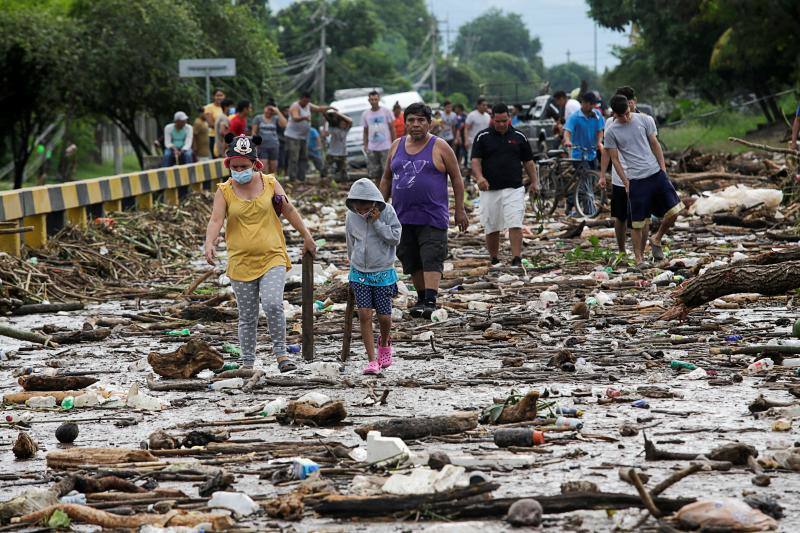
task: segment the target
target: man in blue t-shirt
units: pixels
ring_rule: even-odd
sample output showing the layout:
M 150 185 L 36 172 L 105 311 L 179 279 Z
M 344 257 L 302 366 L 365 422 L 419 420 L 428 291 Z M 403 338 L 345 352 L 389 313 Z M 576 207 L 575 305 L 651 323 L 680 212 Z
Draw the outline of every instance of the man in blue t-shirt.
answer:
M 798 133 L 800 132 L 800 106 L 799 104 L 796 113 L 795 118 L 793 122 L 790 149 L 797 151 L 798 147 L 797 146 Z
M 563 145 L 567 150 L 571 149 L 570 158 L 580 161 L 574 162 L 576 169 L 580 166 L 587 167 L 592 170 L 598 170 L 598 153 L 602 151 L 602 142 L 605 122 L 601 114 L 596 110 L 597 96 L 592 92 L 587 92 L 581 96 L 581 110 L 571 114 L 567 120 L 564 129 Z M 574 202 L 572 195 L 567 197 L 567 214 L 569 214 Z

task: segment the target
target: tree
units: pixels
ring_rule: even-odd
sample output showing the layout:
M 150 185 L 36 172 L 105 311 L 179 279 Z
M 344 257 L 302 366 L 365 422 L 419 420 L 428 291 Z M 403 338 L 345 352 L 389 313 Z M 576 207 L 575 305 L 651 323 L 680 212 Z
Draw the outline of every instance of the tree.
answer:
M 598 78 L 592 69 L 586 66 L 573 62 L 555 65 L 547 70 L 546 77 L 553 92 L 560 90 L 564 90 L 568 92 L 577 87 L 581 86 L 582 81 L 586 81 L 589 88 L 599 89 Z
M 482 52 L 504 52 L 512 56 L 526 60 L 535 71 L 539 73 L 543 72 L 543 64 L 540 56 L 541 44 L 537 36 L 532 38 L 520 15 L 513 13 L 505 13 L 500 9 L 492 8 L 482 15 L 461 26 L 452 51 L 463 60 L 469 61 Z
M 451 57 L 437 62 L 437 89 L 445 94 L 458 93 L 464 95 L 469 102 L 474 102 L 478 97 L 480 93 L 479 85 L 480 87 L 481 80 L 476 72 L 470 65 L 460 61 L 456 58 Z
M 478 74 L 482 89 L 481 94 L 494 99 L 511 99 L 515 101 L 530 100 L 537 91 L 533 88 L 539 86 L 541 81 L 537 75 L 525 60 L 505 52 L 482 52 L 473 58 L 471 65 Z
M 411 89 L 410 83 L 398 74 L 387 54 L 370 48 L 361 46 L 348 49 L 341 55 L 334 57 L 330 60 L 329 79 L 332 87 L 383 87 L 387 93 L 406 91 Z
M 78 54 L 80 45 L 75 27 L 60 14 L 49 10 L 43 5 L 18 5 L 0 10 L 0 98 L 0 137 L 7 141 L 14 166 L 14 188 L 22 188 L 25 169 L 33 151 L 36 137 L 58 119 L 63 110 L 73 103 L 74 77 L 78 64 Z
M 189 102 L 201 102 L 201 92 L 196 82 L 179 78 L 177 72 L 179 59 L 196 57 L 197 50 L 202 48 L 203 35 L 189 6 L 185 1 L 177 0 L 167 3 L 160 0 L 75 0 L 71 14 L 81 27 L 82 58 L 80 87 L 85 105 L 96 113 L 104 115 L 120 128 L 131 144 L 140 163 L 150 149 L 134 128 L 137 114 L 144 112 L 156 117 L 171 117 L 174 112 L 181 109 L 190 111 Z

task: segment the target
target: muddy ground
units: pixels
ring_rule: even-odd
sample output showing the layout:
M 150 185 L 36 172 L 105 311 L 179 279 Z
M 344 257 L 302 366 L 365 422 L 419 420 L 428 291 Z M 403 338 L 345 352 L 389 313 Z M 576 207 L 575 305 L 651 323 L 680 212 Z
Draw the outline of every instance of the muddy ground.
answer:
M 17 462 L 10 451 L 18 430 L 8 425 L 0 426 L 1 501 L 31 488 L 47 488 L 56 474 L 46 468 L 45 454 L 60 447 L 53 434 L 59 421 L 80 419 L 77 446 L 138 448 L 158 428 L 181 434 L 180 423 L 234 420 L 278 397 L 294 398 L 313 390 L 344 401 L 348 414 L 343 424 L 328 428 L 282 425 L 270 418 L 258 425 L 232 426 L 231 442 L 322 442 L 365 447 L 353 427 L 387 417 L 424 417 L 464 411 L 479 412 L 514 391 L 537 390 L 559 406 L 583 410 L 581 431 L 547 428 L 545 445 L 511 451 L 497 448 L 492 439 L 493 426 L 486 424 L 464 434 L 408 441 L 414 452 L 445 451 L 454 463 L 483 471 L 500 486 L 491 494 L 497 498 L 560 494 L 565 481 L 592 481 L 601 491 L 636 494 L 635 488 L 619 479 L 621 467 L 634 467 L 651 476 L 650 486 L 689 464 L 684 460 L 645 461 L 643 431 L 660 449 L 701 454 L 725 443 L 742 442 L 756 447 L 760 458 L 795 445 L 797 428 L 782 433 L 770 430 L 777 416 L 753 415 L 747 408 L 760 393 L 778 402 L 793 402 L 787 388 L 800 382 L 791 369 L 780 367 L 756 376 L 745 371 L 753 355 L 712 355 L 709 349 L 788 340 L 798 314 L 792 295 L 775 297 L 731 296 L 694 310 L 684 322 L 656 320 L 672 303 L 670 281 L 660 287 L 649 282 L 672 264 L 672 271 L 693 276 L 696 263 L 729 262 L 735 254 L 754 255 L 775 245 L 759 232 L 745 228 L 717 227 L 695 216 L 684 215 L 670 238 L 667 262 L 641 273 L 617 258 L 611 228 L 586 228 L 578 238 L 558 237 L 575 220 L 541 221 L 529 215 L 525 254 L 531 268 L 489 270 L 477 224 L 462 236 L 451 230 L 451 252 L 441 300 L 450 318 L 438 324 L 404 315 L 397 324 L 395 364 L 377 378 L 360 375 L 365 359 L 356 324 L 351 354 L 338 378 L 327 385 L 302 367 L 279 385 L 267 385 L 256 391 L 152 392 L 147 387 L 149 352 L 170 352 L 187 340 L 138 328 L 136 319 L 115 328 L 107 340 L 48 349 L 2 337 L 2 346 L 10 358 L 0 363 L 0 394 L 20 391 L 13 371 L 30 365 L 36 373 L 49 367 L 88 372 L 100 379 L 94 386 L 124 394 L 135 381 L 145 393 L 171 404 L 160 412 L 135 411 L 126 407 L 36 410 L 4 405 L 3 415 L 31 411 L 30 433 L 41 447 L 34 459 Z M 781 531 L 800 530 L 799 480 L 795 471 L 768 469 L 769 486 L 755 486 L 751 468 L 735 465 L 727 471 L 700 471 L 675 484 L 662 495 L 669 498 L 742 497 L 754 495 L 779 502 L 785 515 L 779 522 Z M 313 531 L 504 531 L 509 527 L 499 516 L 452 523 L 424 510 L 376 519 L 335 519 L 317 515 L 307 505 L 302 521 L 285 521 L 262 514 L 241 519 L 237 525 L 258 530 Z M 257 451 L 249 455 L 161 457 L 161 461 L 204 461 L 222 466 L 237 477 L 233 488 L 263 502 L 296 489 L 300 481 L 273 482 L 270 454 Z M 82 311 L 9 317 L 6 322 L 24 330 L 51 324 L 78 330 L 88 318 L 160 313 L 181 298 L 177 295 L 164 299 L 119 300 L 92 304 Z M 316 234 L 328 237 L 316 261 L 323 269 L 332 264 L 341 269 L 317 287 L 317 294 L 331 294 L 346 266 L 346 256 L 337 221 L 342 219 L 341 195 L 325 199 L 326 210 L 309 195 L 299 201 Z M 633 527 L 648 511 L 633 509 L 614 512 L 599 510 L 544 515 L 544 530 L 609 531 Z M 339 294 L 333 309 L 317 314 L 316 361 L 340 361 L 344 300 Z M 318 459 L 323 475 L 345 494 L 354 475 L 369 470 L 353 459 Z M 200 322 L 189 326 L 194 338 L 206 339 L 220 350 L 225 342 L 236 344 L 236 322 Z M 259 327 L 259 352 L 268 378 L 279 375 L 268 352 L 269 340 L 263 319 Z M 671 360 L 687 361 L 717 374 L 696 380 L 687 379 L 688 370 L 670 369 Z M 608 303 L 589 306 L 589 318 L 573 315 L 573 305 L 593 296 Z M 189 498 L 196 498 L 199 483 L 164 481 L 159 486 L 182 489 Z M 291 343 L 299 342 L 299 311 L 289 323 Z M 378 395 L 389 389 L 386 405 L 371 405 L 370 389 Z M 558 301 L 545 306 L 540 295 L 548 289 L 558 293 Z M 503 358 L 524 357 L 521 367 L 502 367 Z M 215 275 L 200 288 L 224 292 Z M 500 336 L 484 333 L 491 323 L 503 324 Z M 624 425 L 639 429 L 638 434 L 624 437 L 619 429 Z M 622 399 L 610 401 L 608 388 L 622 389 Z M 287 301 L 299 303 L 299 288 L 287 292 Z M 411 339 L 432 330 L 435 342 Z M 631 406 L 642 398 L 649 403 L 648 409 Z M 609 266 L 609 282 L 604 275 L 591 273 Z M 195 260 L 196 276 L 208 267 Z M 652 518 L 640 528 L 655 530 Z M 290 243 L 295 259 L 299 242 Z M 661 389 L 648 393 L 642 385 Z

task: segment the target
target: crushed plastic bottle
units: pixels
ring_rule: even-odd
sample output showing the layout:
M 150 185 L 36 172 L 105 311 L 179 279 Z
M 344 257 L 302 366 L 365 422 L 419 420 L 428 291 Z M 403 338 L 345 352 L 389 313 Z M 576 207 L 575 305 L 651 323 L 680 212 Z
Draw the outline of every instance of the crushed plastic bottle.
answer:
M 6 414 L 4 419 L 6 423 L 11 424 L 26 424 L 34 418 L 32 413 L 21 412 L 23 413 L 14 413 Z
M 288 345 L 287 346 L 287 352 L 290 353 L 298 353 L 302 350 L 301 344 L 290 344 Z
M 697 366 L 691 363 L 679 360 L 672 360 L 670 363 L 670 368 L 675 369 L 681 369 L 694 370 L 698 368 Z
M 591 307 L 594 306 L 598 305 L 598 303 L 599 303 L 597 298 L 593 296 L 587 296 L 585 300 L 585 304 Z
M 789 359 L 785 359 L 782 361 L 782 365 L 787 368 L 795 368 L 800 367 L 800 358 L 793 358 Z
M 86 393 L 75 397 L 74 402 L 74 407 L 79 408 L 86 407 L 90 407 L 98 405 L 100 401 L 97 394 L 92 392 L 88 392 Z
M 67 396 L 62 399 L 62 400 L 60 405 L 62 410 L 70 410 L 74 407 L 75 399 L 73 396 Z
M 184 329 L 176 330 L 171 330 L 166 332 L 167 335 L 174 336 L 190 336 L 191 334 L 190 330 L 187 328 L 182 328 Z
M 241 356 L 241 349 L 237 346 L 233 344 L 225 342 L 223 345 L 222 352 L 230 354 L 236 356 Z
M 767 372 L 774 367 L 774 361 L 769 358 L 764 358 L 750 364 L 747 368 L 747 372 L 751 374 L 755 374 L 760 373 Z
M 217 391 L 227 389 L 239 389 L 243 387 L 244 383 L 243 378 L 230 378 L 214 382 L 209 385 L 209 389 Z
M 558 417 L 554 424 L 557 429 L 568 429 L 581 430 L 584 424 L 583 421 L 574 418 L 562 417 Z
M 327 240 L 323 238 L 320 238 L 315 241 L 316 246 L 318 250 L 323 248 L 327 243 Z
M 52 408 L 56 407 L 57 403 L 55 398 L 51 396 L 35 396 L 28 398 L 25 402 L 25 406 L 32 408 Z
M 744 338 L 743 337 L 742 335 L 729 335 L 725 336 L 725 341 L 730 342 L 735 342 L 740 341 Z
M 86 505 L 87 501 L 86 495 L 77 491 L 73 491 L 59 498 L 59 502 L 65 504 L 73 504 Z
M 648 403 L 646 399 L 641 399 L 633 402 L 632 402 L 631 406 L 637 408 L 648 409 L 650 408 L 649 401 Z
M 609 273 L 604 270 L 599 270 L 601 271 L 593 271 L 591 275 L 592 278 L 597 281 L 608 281 L 610 278 Z
M 436 322 L 442 322 L 448 319 L 448 314 L 446 310 L 441 308 L 434 311 L 431 315 L 431 321 L 435 323 Z
M 563 416 L 578 417 L 583 416 L 584 412 L 576 407 L 557 407 L 554 411 L 555 413 Z
M 269 417 L 274 415 L 286 409 L 288 403 L 286 398 L 280 397 L 265 404 L 261 412 L 258 412 L 259 416 Z

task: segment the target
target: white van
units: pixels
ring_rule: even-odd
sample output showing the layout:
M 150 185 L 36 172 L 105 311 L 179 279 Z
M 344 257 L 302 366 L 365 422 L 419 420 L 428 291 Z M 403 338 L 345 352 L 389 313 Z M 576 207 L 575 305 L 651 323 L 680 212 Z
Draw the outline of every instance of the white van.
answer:
M 330 105 L 349 117 L 353 120 L 353 125 L 347 136 L 347 156 L 349 165 L 355 167 L 366 167 L 366 155 L 363 150 L 363 131 L 362 114 L 370 108 L 367 95 L 333 101 Z M 381 96 L 381 105 L 391 110 L 395 103 L 398 102 L 403 109 L 411 104 L 424 101 L 417 91 L 408 91 L 410 92 L 395 93 Z

